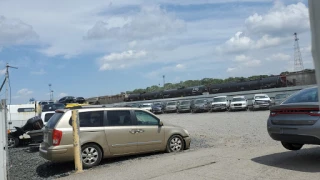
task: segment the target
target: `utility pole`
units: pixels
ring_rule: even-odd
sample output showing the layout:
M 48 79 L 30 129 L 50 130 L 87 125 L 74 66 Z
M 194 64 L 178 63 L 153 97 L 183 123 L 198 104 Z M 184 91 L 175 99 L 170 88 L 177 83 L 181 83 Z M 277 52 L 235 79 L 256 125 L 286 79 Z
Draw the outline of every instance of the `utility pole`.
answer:
M 51 88 L 52 84 L 49 84 L 49 96 L 50 96 L 49 100 L 51 101 L 52 99 L 52 94 L 51 96 L 52 91 L 51 93 Z
M 8 62 L 6 65 L 6 105 L 10 104 L 8 102 L 9 97 L 8 93 L 9 81 L 9 68 L 18 69 L 17 67 L 9 66 Z

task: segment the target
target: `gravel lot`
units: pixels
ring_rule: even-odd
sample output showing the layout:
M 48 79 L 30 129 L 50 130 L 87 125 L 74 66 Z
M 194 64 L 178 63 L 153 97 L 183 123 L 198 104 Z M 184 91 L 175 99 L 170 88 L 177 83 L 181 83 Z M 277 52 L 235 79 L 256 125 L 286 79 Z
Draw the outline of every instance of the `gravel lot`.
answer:
M 192 114 L 188 113 L 182 114 L 169 114 L 157 115 L 165 122 L 178 125 L 186 128 L 190 133 L 192 138 L 191 149 L 185 152 L 185 154 L 203 150 L 214 150 L 223 148 L 230 149 L 235 151 L 240 150 L 246 151 L 250 154 L 250 149 L 259 147 L 276 146 L 281 147 L 278 142 L 273 141 L 268 135 L 266 128 L 266 121 L 270 111 L 257 111 L 253 112 L 247 111 L 241 111 L 239 112 L 227 112 L 205 113 L 200 113 Z M 24 151 L 29 148 L 24 147 L 20 148 L 12 149 L 9 151 L 11 164 L 10 173 L 10 179 L 53 179 L 66 176 L 73 172 L 74 167 L 73 163 L 55 164 L 47 161 L 39 157 L 37 152 L 32 153 Z M 147 159 L 157 161 L 160 157 L 161 159 L 172 156 L 172 154 L 162 153 L 153 154 L 143 155 L 103 160 L 101 165 L 88 171 L 112 166 L 115 167 L 141 160 L 146 160 Z

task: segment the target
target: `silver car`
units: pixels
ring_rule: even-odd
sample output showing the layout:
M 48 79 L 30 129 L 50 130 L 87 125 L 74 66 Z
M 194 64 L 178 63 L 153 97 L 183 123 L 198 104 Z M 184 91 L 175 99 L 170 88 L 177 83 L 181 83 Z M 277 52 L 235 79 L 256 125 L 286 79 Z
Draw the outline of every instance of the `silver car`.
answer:
M 304 144 L 320 144 L 320 115 L 318 99 L 318 91 L 317 87 L 313 87 L 304 89 L 292 95 L 279 105 L 270 107 L 270 115 L 267 122 L 267 129 L 269 134 L 271 138 L 277 141 L 281 141 L 282 145 L 289 150 L 297 150 L 301 149 Z

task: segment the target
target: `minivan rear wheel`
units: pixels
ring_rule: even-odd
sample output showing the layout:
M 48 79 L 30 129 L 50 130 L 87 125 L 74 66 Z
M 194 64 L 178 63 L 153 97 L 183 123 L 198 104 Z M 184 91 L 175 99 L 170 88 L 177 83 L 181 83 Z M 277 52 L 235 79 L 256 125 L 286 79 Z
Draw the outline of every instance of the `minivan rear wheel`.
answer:
M 293 143 L 281 142 L 284 148 L 286 148 L 286 149 L 294 151 L 299 150 L 303 147 L 303 144 Z
M 87 144 L 83 146 L 82 147 L 82 163 L 84 168 L 90 168 L 94 166 L 97 166 L 100 162 L 102 158 L 102 152 L 100 148 L 100 147 L 95 144 Z
M 174 135 L 170 137 L 167 143 L 166 153 L 167 152 L 178 152 L 183 150 L 184 148 L 184 141 L 182 137 L 178 135 Z

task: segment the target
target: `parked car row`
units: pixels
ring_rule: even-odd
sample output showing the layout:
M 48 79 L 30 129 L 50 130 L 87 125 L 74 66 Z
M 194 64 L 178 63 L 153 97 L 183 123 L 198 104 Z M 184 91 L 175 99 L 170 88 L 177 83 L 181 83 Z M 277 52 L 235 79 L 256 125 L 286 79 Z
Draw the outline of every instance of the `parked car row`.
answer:
M 269 109 L 269 107 L 276 104 L 279 104 L 289 95 L 285 94 L 280 94 L 275 97 L 275 101 L 272 101 L 268 95 L 264 94 L 255 94 L 252 100 L 248 100 L 245 96 L 236 96 L 232 97 L 224 96 L 218 96 L 211 99 L 207 99 L 203 98 L 186 100 L 170 101 L 162 102 L 144 103 L 140 104 L 136 103 L 127 103 L 123 106 L 128 107 L 138 107 L 152 112 L 156 114 L 167 113 L 174 113 L 172 112 L 178 113 L 189 112 L 193 113 L 200 112 L 230 111 L 245 110 L 249 110 L 253 111 L 259 109 Z

